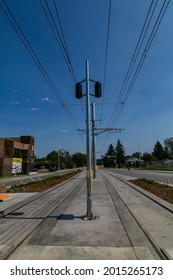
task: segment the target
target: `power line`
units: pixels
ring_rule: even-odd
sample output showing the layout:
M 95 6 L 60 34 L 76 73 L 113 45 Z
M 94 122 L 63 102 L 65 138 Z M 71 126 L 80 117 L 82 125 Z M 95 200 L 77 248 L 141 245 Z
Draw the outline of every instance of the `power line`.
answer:
M 146 34 L 146 31 L 145 34 L 144 32 L 149 16 L 151 10 L 154 3 L 154 0 L 152 0 L 152 3 L 151 3 L 145 20 L 139 37 L 138 41 L 136 46 L 131 60 L 122 86 L 115 106 L 109 122 L 107 126 L 107 127 L 111 126 L 111 122 L 113 123 L 113 121 L 112 121 L 115 117 L 116 113 L 116 108 L 117 110 L 119 109 L 123 107 L 121 106 L 125 106 L 124 102 L 120 102 L 121 100 L 121 98 L 130 78 L 132 72 L 136 61 L 139 53 Z M 110 137 L 110 135 L 107 135 L 105 142 L 107 142 Z M 109 11 L 109 15 L 110 13 L 111 3 L 110 2 Z M 155 9 L 158 1 L 158 0 L 157 1 L 155 7 Z M 149 23 L 151 21 L 150 19 Z M 108 25 L 109 27 L 109 22 Z M 107 42 L 108 44 L 108 39 Z M 143 36 L 143 38 L 141 37 Z M 147 28 L 148 30 L 148 27 Z M 106 63 L 106 60 L 105 61 Z M 103 148 L 103 145 L 102 146 Z
M 127 86 L 128 81 L 130 84 L 127 90 L 123 100 L 124 103 L 120 106 L 118 108 L 117 113 L 118 119 L 120 114 L 120 113 L 124 107 L 131 92 L 137 78 L 145 60 L 152 43 L 158 29 L 165 13 L 170 1 L 170 0 L 168 2 L 164 10 L 164 7 L 166 3 L 166 0 L 165 0 L 160 11 L 158 16 L 156 20 L 153 28 L 151 32 L 148 40 L 143 52 L 136 69 L 134 74 L 130 82 L 129 81 L 130 76 L 127 74 L 131 73 L 129 74 L 131 75 L 133 69 L 132 67 L 130 72 L 129 71 L 133 61 L 133 68 L 135 64 L 140 50 L 139 49 L 136 48 L 134 53 L 129 67 L 127 73 L 122 87 L 120 93 L 118 97 L 118 102 L 123 97 L 123 93 L 124 93 Z M 114 110 L 114 116 L 113 118 L 113 113 L 109 124 L 114 122 L 115 124 L 115 110 L 117 107 L 115 107 Z M 151 16 L 149 20 L 149 24 L 150 24 L 151 20 L 152 16 L 153 18 L 153 13 L 155 10 L 158 0 L 157 1 Z M 140 38 L 142 38 L 142 42 L 143 44 L 144 38 L 143 36 L 143 39 L 141 35 L 140 34 Z M 138 41 L 137 46 L 140 45 L 140 48 L 141 50 L 141 44 L 139 44 L 139 40 Z M 151 11 L 151 6 L 150 7 L 149 12 Z M 148 19 L 149 14 L 148 12 L 147 19 Z M 147 31 L 149 26 L 149 25 L 147 25 Z M 137 56 L 135 56 L 136 51 L 137 52 Z M 146 33 L 146 31 L 144 34 L 145 37 Z M 144 28 L 141 30 L 144 31 Z M 145 23 L 146 25 L 146 21 L 145 19 Z
M 55 0 L 53 1 L 56 13 L 60 28 L 62 36 L 62 37 L 66 51 L 68 59 L 69 64 L 74 78 L 75 83 L 76 83 L 76 79 L 73 67 L 71 61 L 70 56 L 67 45 L 63 29 L 62 25 L 58 11 L 56 2 Z
M 76 84 L 76 80 L 73 68 L 68 50 L 65 40 L 64 36 L 64 32 L 62 36 L 61 35 L 59 31 L 55 20 L 52 12 L 47 1 L 48 0 L 44 0 L 45 5 L 44 7 L 43 0 L 40 0 L 40 3 L 47 19 L 51 29 L 53 33 L 57 43 L 59 47 L 64 58 L 64 59 L 69 71 L 72 75 L 74 79 L 74 80 Z M 55 7 L 56 7 L 56 3 L 54 2 Z M 56 10 L 56 15 L 58 11 L 57 12 L 57 7 Z M 58 20 L 60 20 L 59 17 L 58 15 Z M 61 26 L 61 31 L 62 29 L 62 24 Z
M 64 33 L 62 25 L 58 11 L 56 2 L 55 0 L 53 1 L 56 14 L 58 20 L 58 24 L 60 29 L 60 32 L 56 23 L 56 19 L 55 19 L 51 10 L 48 4 L 47 0 L 44 0 L 45 4 L 45 6 L 44 7 L 43 0 L 40 0 L 41 5 L 49 24 L 52 31 L 54 35 L 56 42 L 57 42 L 63 56 L 66 64 L 69 70 L 69 71 L 73 77 L 75 83 L 76 83 L 76 79 L 73 67 L 68 49 Z M 85 119 L 85 114 L 84 109 L 81 103 L 81 99 L 80 102 L 82 110 Z
M 155 22 L 152 30 L 150 34 L 147 42 L 144 48 L 144 50 L 137 66 L 133 76 L 130 82 L 129 81 L 131 75 L 138 56 L 147 33 L 150 24 L 157 6 L 158 0 L 157 0 L 154 6 L 154 2 L 153 0 L 151 4 L 141 32 L 138 41 L 133 55 L 128 69 L 118 98 L 117 103 L 118 104 L 120 100 L 124 102 L 123 103 L 115 106 L 114 110 L 108 125 L 109 127 L 110 125 L 114 126 L 116 125 L 127 101 L 135 83 L 140 72 L 147 55 L 155 37 L 163 18 L 170 2 L 170 0 L 166 1 L 166 0 L 163 3 L 159 13 Z M 130 83 L 123 100 L 121 100 L 127 86 L 128 82 Z M 109 137 L 108 135 L 107 140 L 107 142 Z M 152 12 L 152 8 L 153 6 L 153 10 Z M 147 23 L 148 20 L 148 25 Z
M 146 30 L 148 30 L 149 25 L 153 16 L 153 11 L 151 14 L 150 20 L 149 17 L 150 13 L 154 4 L 154 0 L 152 0 L 146 17 L 141 31 L 133 54 L 127 71 L 119 94 L 117 100 L 119 103 L 127 86 L 133 70 L 136 62 L 144 40 L 146 35 Z M 112 114 L 110 121 L 108 125 L 109 126 L 113 118 L 114 120 L 116 113 L 116 109 L 119 109 L 123 106 L 119 106 L 118 103 L 117 103 Z M 155 10 L 158 0 L 157 0 L 154 9 Z M 147 26 L 146 25 L 149 18 L 149 22 Z
M 110 34 L 110 30 L 111 14 L 111 9 L 112 1 L 110 0 L 109 3 L 108 19 L 107 29 L 106 44 L 105 56 L 104 71 L 103 86 L 102 101 L 103 104 L 104 98 L 105 89 L 106 79 L 107 67 L 108 55 L 109 39 Z M 102 120 L 103 110 L 103 105 L 102 103 L 101 112 L 100 120 Z
M 56 98 L 60 104 L 63 108 L 68 117 L 72 123 L 75 129 L 75 130 L 80 129 L 78 125 L 71 114 L 67 107 L 66 107 L 64 102 L 55 86 L 52 81 L 50 77 L 43 66 L 41 62 L 38 58 L 35 52 L 32 47 L 23 31 L 21 29 L 15 18 L 5 1 L 6 0 L 2 0 L 5 6 L 4 8 L 0 2 L 0 6 L 3 11 L 7 17 L 17 34 L 29 53 L 34 61 L 39 70 L 48 84 Z
M 138 64 L 135 72 L 128 88 L 126 94 L 124 98 L 124 102 L 120 109 L 116 118 L 113 123 L 117 123 L 124 108 L 125 104 L 127 101 L 135 83 L 137 79 L 147 55 L 155 37 L 162 20 L 165 13 L 167 9 L 170 2 L 170 0 L 168 2 L 165 0 L 162 6 L 158 16 L 156 20 L 153 28 L 150 35 L 146 45 L 145 46 L 143 53 Z

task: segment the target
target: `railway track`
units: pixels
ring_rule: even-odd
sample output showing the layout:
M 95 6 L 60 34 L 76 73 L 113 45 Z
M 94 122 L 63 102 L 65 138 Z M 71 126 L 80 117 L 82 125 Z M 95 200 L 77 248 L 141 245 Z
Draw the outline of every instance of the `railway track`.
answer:
M 164 249 L 173 247 L 172 233 L 173 225 L 173 214 L 167 205 L 161 206 L 161 200 L 157 203 L 147 195 L 141 193 L 135 186 L 120 178 L 111 172 L 102 170 L 100 172 L 100 179 L 93 180 L 93 207 L 96 214 L 100 216 L 100 219 L 95 221 L 84 221 L 80 219 L 80 215 L 85 211 L 86 187 L 85 171 L 58 186 L 35 195 L 24 201 L 4 211 L 3 216 L 0 220 L 0 259 L 22 259 L 23 252 L 32 252 L 33 256 L 38 259 L 51 250 L 51 257 L 49 252 L 47 258 L 52 257 L 52 252 L 54 252 L 54 259 L 61 259 L 62 255 L 58 252 L 68 252 L 63 256 L 69 258 L 69 251 L 78 252 L 80 257 L 85 255 L 87 251 L 89 256 L 93 251 L 95 257 L 100 249 L 105 255 L 110 257 L 110 250 L 115 256 L 119 252 L 127 252 L 131 255 L 131 259 L 145 259 L 145 255 L 150 259 L 171 259 Z M 27 255 L 29 259 L 32 255 Z
M 72 200 L 73 198 L 81 188 L 84 177 L 84 172 L 75 176 L 69 180 L 56 186 L 52 188 L 37 194 L 7 209 L 1 214 L 0 225 L 0 259 L 7 259 L 26 238 L 31 234 L 33 230 L 49 216 L 56 208 L 61 207 L 64 203 L 68 199 Z
M 144 241 L 143 241 L 150 250 L 155 257 L 161 259 L 169 259 L 169 256 L 164 248 L 160 245 L 158 241 L 155 237 L 153 233 L 151 235 L 149 228 L 145 225 L 144 219 L 140 221 L 140 215 L 136 215 L 136 213 L 131 206 L 130 201 L 128 204 L 128 195 L 126 196 L 124 195 L 126 188 L 133 190 L 133 193 L 137 193 L 146 198 L 146 205 L 144 208 L 148 205 L 151 205 L 149 201 L 153 202 L 153 207 L 157 207 L 158 212 L 158 208 L 163 217 L 165 214 L 165 222 L 169 218 L 173 220 L 173 207 L 172 205 L 153 195 L 144 190 L 141 189 L 123 179 L 119 176 L 115 175 L 112 171 L 100 171 L 101 176 L 103 179 L 113 202 L 123 226 L 126 233 L 132 246 L 134 246 L 133 236 L 135 229 L 139 231 L 139 235 L 141 235 Z M 133 223 L 133 229 L 134 230 L 130 231 L 129 220 L 132 226 Z M 118 180 L 116 186 L 114 179 Z M 121 190 L 122 184 L 123 184 L 123 190 Z M 153 228 L 154 226 L 154 217 L 153 219 Z M 118 185 L 121 186 L 120 188 L 117 188 Z M 128 216 L 128 222 L 126 221 Z M 164 223 L 163 226 L 164 228 Z

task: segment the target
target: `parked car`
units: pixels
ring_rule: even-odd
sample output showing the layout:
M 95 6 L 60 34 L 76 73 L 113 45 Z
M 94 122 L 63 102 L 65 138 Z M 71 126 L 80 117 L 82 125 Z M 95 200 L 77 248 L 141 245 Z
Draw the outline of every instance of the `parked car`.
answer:
M 57 167 L 55 166 L 50 166 L 49 170 L 50 172 L 55 171 L 57 171 Z

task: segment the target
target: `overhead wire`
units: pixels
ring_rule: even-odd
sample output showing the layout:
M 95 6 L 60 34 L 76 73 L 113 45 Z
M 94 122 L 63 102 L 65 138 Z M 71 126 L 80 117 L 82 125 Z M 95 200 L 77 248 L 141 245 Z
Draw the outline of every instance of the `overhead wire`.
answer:
M 149 15 L 151 11 L 151 9 L 154 3 L 154 1 L 153 0 L 150 6 L 140 35 L 133 55 L 128 69 L 121 89 L 120 93 L 118 97 L 118 101 L 114 109 L 113 113 L 109 122 L 108 126 L 112 124 L 116 125 L 118 121 L 126 103 L 135 83 L 145 60 L 149 50 L 155 37 L 159 27 L 167 9 L 170 2 L 170 0 L 167 1 L 165 0 L 161 8 L 158 16 L 156 20 L 153 28 L 151 32 L 148 40 L 141 57 L 134 74 L 132 78 L 129 86 L 127 90 L 121 105 L 119 106 L 118 106 L 118 102 L 120 101 L 122 97 L 122 93 L 124 93 L 125 89 L 124 87 L 126 87 L 133 69 L 140 51 L 150 24 L 158 2 L 158 0 L 157 0 L 154 7 L 150 17 L 150 19 L 149 19 Z M 149 21 L 147 27 L 146 26 L 148 19 L 150 20 Z M 119 109 L 119 111 L 114 111 L 117 109 L 117 105 Z M 101 148 L 105 145 L 106 141 L 105 141 Z M 146 28 L 145 33 L 144 31 L 145 27 Z M 139 44 L 140 40 L 142 42 Z M 108 140 L 109 136 L 108 138 L 107 136 L 107 142 Z M 144 34 L 142 35 L 143 32 Z
M 109 127 L 111 124 L 112 120 L 114 117 L 116 113 L 116 109 L 120 109 L 119 108 L 124 106 L 124 104 L 119 104 L 127 86 L 133 70 L 136 62 L 143 43 L 152 18 L 158 2 L 158 0 L 156 2 L 152 13 L 152 9 L 155 0 L 152 0 L 143 25 L 134 51 L 128 68 L 122 85 L 120 92 L 117 99 L 117 104 L 116 104 L 108 125 Z M 150 14 L 151 12 L 151 17 Z M 148 25 L 147 23 L 148 21 Z M 149 17 L 150 16 L 150 19 Z
M 56 41 L 59 47 L 64 58 L 64 59 L 69 71 L 71 74 L 74 80 L 75 85 L 76 83 L 76 78 L 70 56 L 64 33 L 62 25 L 58 11 L 57 5 L 55 0 L 53 2 L 56 15 L 57 19 L 55 18 L 47 1 L 48 0 L 40 0 L 40 3 L 44 12 L 45 15 L 52 31 Z M 80 101 L 80 106 L 81 106 L 84 117 L 85 119 L 85 114 L 83 106 L 81 100 Z M 58 20 L 58 25 L 57 25 L 56 21 Z M 45 4 L 42 3 L 44 2 Z M 59 29 L 58 27 L 59 24 Z
M 57 5 L 55 0 L 53 0 L 55 10 L 59 24 L 62 36 L 62 37 L 64 44 L 64 45 L 66 52 L 69 64 L 71 68 L 72 73 L 74 78 L 75 84 L 77 80 L 76 79 L 72 63 L 70 57 L 69 51 L 67 45 L 64 33 L 62 25 L 58 11 Z
M 74 79 L 75 85 L 77 81 L 74 70 L 70 57 L 69 51 L 67 45 L 64 33 L 61 21 L 58 10 L 56 2 L 56 0 L 53 0 L 54 5 L 55 9 L 55 10 L 59 24 L 62 36 L 66 51 L 69 61 L 70 67 L 71 67 L 72 73 Z M 85 119 L 85 113 L 83 105 L 81 101 L 82 100 L 78 100 L 80 101 L 80 103 L 84 117 Z
M 3 11 L 7 17 L 9 21 L 13 27 L 20 39 L 31 56 L 33 60 L 49 86 L 59 103 L 62 107 L 75 128 L 75 130 L 80 130 L 80 129 L 77 123 L 68 109 L 65 104 L 57 89 L 51 79 L 35 52 L 28 40 L 26 36 L 20 27 L 18 23 L 7 4 L 4 0 L 1 1 L 4 3 L 4 7 L 0 2 L 0 6 Z
M 152 0 L 145 20 L 139 37 L 138 41 L 136 46 L 132 57 L 126 74 L 125 77 L 123 84 L 121 89 L 115 106 L 109 122 L 107 126 L 107 128 L 111 126 L 111 122 L 113 118 L 116 113 L 116 109 L 123 106 L 123 102 L 119 102 L 121 101 L 121 97 L 124 91 L 129 79 L 131 74 L 133 70 L 133 68 L 140 50 L 142 43 L 144 40 L 146 33 L 145 31 L 144 37 L 143 34 L 149 15 L 151 10 L 154 3 L 154 0 Z M 107 39 L 106 48 L 105 65 L 104 74 L 104 78 L 103 89 L 105 86 L 106 70 L 107 60 L 107 56 L 108 40 L 108 36 L 109 32 L 107 32 Z M 109 10 L 108 25 L 108 29 L 109 31 L 110 19 L 111 1 L 110 1 L 109 6 Z M 110 135 L 107 135 L 105 142 L 107 142 L 110 137 Z M 143 36 L 143 38 L 141 44 L 140 42 L 142 37 Z M 157 0 L 156 4 L 159 1 Z M 140 47 L 139 46 L 140 43 Z M 137 56 L 136 54 L 137 52 Z M 104 90 L 103 91 L 104 93 Z
M 136 53 L 140 51 L 139 45 L 139 43 L 141 48 L 142 43 L 141 45 L 140 43 L 145 27 L 151 10 L 155 0 L 152 0 L 146 17 L 144 23 L 138 40 L 133 54 L 127 71 L 119 94 L 117 100 L 116 104 L 114 108 L 109 122 L 107 126 L 107 128 L 113 125 L 112 122 L 112 120 L 116 114 L 116 110 L 117 110 L 122 107 L 123 103 L 124 102 L 120 102 L 121 100 L 121 98 L 127 84 L 131 74 L 133 70 L 134 65 L 136 61 L 137 57 Z M 110 138 L 110 134 L 108 135 L 107 133 L 107 137 L 106 135 L 105 140 L 101 146 L 101 149 L 109 139 Z M 144 41 L 144 37 L 143 35 L 143 39 Z
M 103 107 L 105 91 L 106 82 L 107 70 L 108 59 L 109 43 L 110 34 L 111 18 L 112 2 L 112 0 L 109 0 L 108 13 L 107 27 L 106 36 L 106 42 L 105 55 L 104 66 L 103 83 L 102 97 L 101 102 L 102 103 L 101 105 L 100 120 L 99 118 L 100 124 L 101 124 L 103 116 L 103 108 L 105 107 Z M 104 137 L 104 135 L 102 134 L 97 143 L 99 144 L 102 140 Z M 100 125 L 99 126 L 100 128 Z
M 76 80 L 73 68 L 70 57 L 66 42 L 65 40 L 64 33 L 61 35 L 57 25 L 50 7 L 47 1 L 47 0 L 40 0 L 41 5 L 47 19 L 51 29 L 57 42 L 62 54 L 64 58 L 69 71 L 72 75 L 75 82 L 76 84 Z M 58 13 L 56 5 L 56 2 L 54 2 L 55 7 L 56 11 L 56 15 Z M 60 29 L 61 31 L 62 34 L 62 24 Z M 58 22 L 60 19 L 58 15 L 58 17 Z M 45 5 L 44 7 L 43 1 L 44 1 Z
M 143 53 L 138 64 L 135 72 L 128 88 L 126 93 L 124 97 L 124 101 L 122 105 L 121 109 L 118 114 L 115 120 L 114 119 L 114 123 L 117 123 L 124 108 L 125 104 L 126 104 L 129 97 L 140 72 L 144 62 L 146 58 L 153 41 L 155 37 L 162 20 L 165 13 L 167 9 L 170 2 L 170 0 L 166 3 L 166 0 L 165 0 L 162 6 L 160 11 L 153 28 L 146 45 L 144 49 Z
M 111 15 L 112 0 L 109 0 L 108 18 L 107 28 L 106 45 L 105 54 L 104 71 L 103 83 L 102 100 L 101 111 L 100 120 L 102 120 L 103 112 L 103 106 L 104 98 L 105 88 L 106 80 L 107 70 L 108 54 L 109 43 L 110 31 Z

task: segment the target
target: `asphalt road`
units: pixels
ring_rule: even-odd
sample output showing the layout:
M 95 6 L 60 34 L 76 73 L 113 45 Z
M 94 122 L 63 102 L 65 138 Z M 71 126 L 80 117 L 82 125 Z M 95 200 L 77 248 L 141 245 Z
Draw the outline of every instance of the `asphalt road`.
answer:
M 39 177 L 42 181 L 45 177 L 45 179 L 51 176 L 54 176 L 66 173 L 72 172 L 73 170 L 68 169 L 66 170 L 60 170 L 52 172 L 45 173 L 41 174 L 38 174 L 38 176 L 38 177 L 36 175 L 28 176 L 30 175 L 19 175 L 7 178 L 0 179 L 0 184 L 3 184 L 7 186 L 8 187 L 18 184 L 27 183 L 34 181 L 38 181 L 39 179 L 37 178 Z
M 160 171 L 156 171 L 131 169 L 130 170 L 124 169 L 106 169 L 113 171 L 115 174 L 120 175 L 125 175 L 130 177 L 139 178 L 145 178 L 151 180 L 153 180 L 157 182 L 166 183 L 168 182 L 173 185 L 173 172 Z M 0 179 L 0 184 L 4 184 L 7 186 L 11 186 L 16 184 L 20 184 L 22 180 L 23 183 L 30 182 L 32 181 L 30 177 L 31 176 L 21 176 L 17 175 L 19 176 L 2 179 Z M 58 170 L 60 171 L 45 173 L 47 174 L 39 174 L 39 176 L 42 180 L 45 177 L 58 175 L 60 173 L 66 173 L 70 171 L 68 170 Z M 33 178 L 35 181 L 39 181 L 38 180 L 35 175 Z
M 173 172 L 165 171 L 155 171 L 145 170 L 129 169 L 131 170 L 123 169 L 109 169 L 112 171 L 116 174 L 121 175 L 131 176 L 135 178 L 144 178 L 158 182 L 164 183 L 168 183 L 173 185 Z

